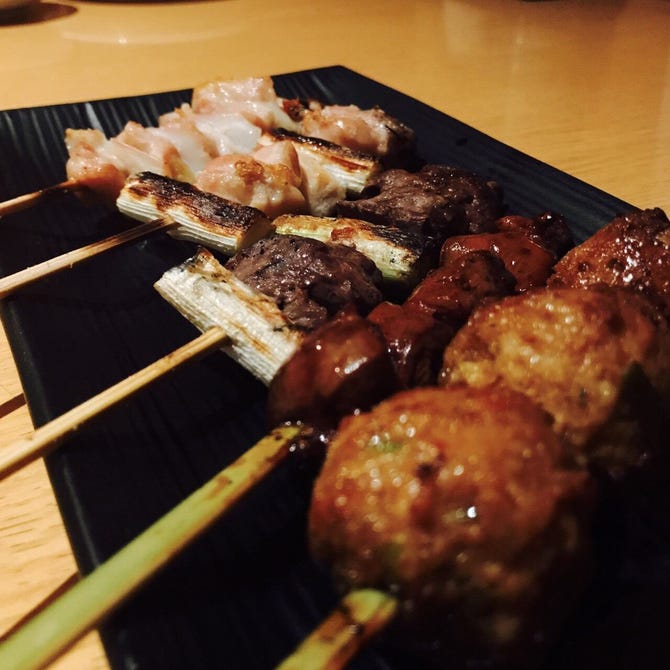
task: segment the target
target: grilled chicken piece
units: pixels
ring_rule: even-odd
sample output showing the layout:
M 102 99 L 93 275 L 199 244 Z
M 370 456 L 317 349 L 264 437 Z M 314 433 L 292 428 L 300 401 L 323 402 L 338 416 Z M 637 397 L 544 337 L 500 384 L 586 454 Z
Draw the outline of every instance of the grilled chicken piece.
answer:
M 670 336 L 667 328 L 654 322 L 653 311 L 643 298 L 623 289 L 602 288 L 589 290 L 564 288 L 535 290 L 486 305 L 478 309 L 445 349 L 441 384 L 466 383 L 474 387 L 503 386 L 524 393 L 553 416 L 555 431 L 570 443 L 574 460 L 619 477 L 642 466 L 655 450 L 664 448 L 658 426 L 666 413 L 670 389 Z
M 171 219 L 179 225 L 169 231 L 173 237 L 195 242 L 230 255 L 271 233 L 272 227 L 270 220 L 259 210 L 232 202 L 210 193 L 206 193 L 187 183 L 170 179 L 148 172 L 144 172 L 128 178 L 117 200 L 117 207 L 123 214 L 140 221 L 150 221 L 160 218 Z
M 549 417 L 523 395 L 501 388 L 478 389 L 456 386 L 402 392 L 376 406 L 371 412 L 345 417 L 329 446 L 325 463 L 315 485 L 309 517 L 310 544 L 316 557 L 330 566 L 343 589 L 373 587 L 390 591 L 401 600 L 400 624 L 406 627 L 404 639 L 430 649 L 434 667 L 469 667 L 522 668 L 536 663 L 538 647 L 550 641 L 579 594 L 588 572 L 589 552 L 588 532 L 593 493 L 587 474 L 560 468 L 563 446 L 551 427 Z
M 666 320 L 670 320 L 670 222 L 662 210 L 657 208 L 632 213 L 618 217 L 598 231 L 587 240 L 569 252 L 555 267 L 554 275 L 548 282 L 550 286 L 587 287 L 600 284 L 629 288 L 644 295 L 655 304 Z

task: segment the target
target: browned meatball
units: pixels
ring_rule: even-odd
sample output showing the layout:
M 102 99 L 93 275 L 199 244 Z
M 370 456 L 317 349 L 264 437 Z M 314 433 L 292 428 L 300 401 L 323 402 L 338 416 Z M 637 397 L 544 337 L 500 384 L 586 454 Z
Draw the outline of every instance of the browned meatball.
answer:
M 479 309 L 445 349 L 441 383 L 465 382 L 473 386 L 504 385 L 528 395 L 554 417 L 555 429 L 573 445 L 574 455 L 580 463 L 588 462 L 616 475 L 644 462 L 653 448 L 655 434 L 654 417 L 662 417 L 670 386 L 670 342 L 667 329 L 654 323 L 643 297 L 621 289 L 606 288 L 589 290 L 565 289 L 542 289 L 507 298 Z
M 591 499 L 591 485 L 586 473 L 559 469 L 562 446 L 545 413 L 520 394 L 504 389 L 455 387 L 407 390 L 383 402 L 369 413 L 345 418 L 331 444 L 323 468 L 315 486 L 309 519 L 310 542 L 316 556 L 331 566 L 337 580 L 347 588 L 371 586 L 399 595 L 404 624 L 411 626 L 412 638 L 435 636 L 443 641 L 450 667 L 464 667 L 464 660 L 491 656 L 497 667 L 519 667 L 534 658 L 539 640 L 546 641 L 572 604 L 583 582 Z
M 521 232 L 541 246 L 551 252 L 556 260 L 560 258 L 574 246 L 574 238 L 567 222 L 563 216 L 557 213 L 549 211 L 532 218 L 515 215 L 509 215 L 502 217 L 495 222 L 495 229 L 500 232 Z
M 600 284 L 630 288 L 643 294 L 655 304 L 666 319 L 670 319 L 670 221 L 661 209 L 649 209 L 618 217 L 598 231 L 587 240 L 567 253 L 555 267 L 555 274 L 548 282 L 550 286 L 587 287 Z

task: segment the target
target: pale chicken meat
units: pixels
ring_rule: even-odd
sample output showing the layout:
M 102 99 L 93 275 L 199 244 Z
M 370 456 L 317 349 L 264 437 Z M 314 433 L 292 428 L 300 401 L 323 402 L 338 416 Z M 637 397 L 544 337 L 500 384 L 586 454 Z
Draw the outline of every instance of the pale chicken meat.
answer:
M 272 80 L 268 77 L 252 77 L 247 79 L 235 80 L 214 80 L 194 88 L 192 96 L 192 107 L 196 114 L 228 114 L 235 113 L 240 114 L 264 131 L 280 127 L 289 130 L 298 130 L 298 125 L 285 110 L 285 101 L 276 94 Z M 286 101 L 286 105 L 290 105 L 290 101 Z
M 229 154 L 215 158 L 202 170 L 195 181 L 195 185 L 204 191 L 210 192 L 237 203 L 257 208 L 272 218 L 281 214 L 303 212 L 307 210 L 307 204 L 301 189 L 302 180 L 300 165 L 294 148 L 288 141 L 261 148 L 249 155 L 239 154 Z

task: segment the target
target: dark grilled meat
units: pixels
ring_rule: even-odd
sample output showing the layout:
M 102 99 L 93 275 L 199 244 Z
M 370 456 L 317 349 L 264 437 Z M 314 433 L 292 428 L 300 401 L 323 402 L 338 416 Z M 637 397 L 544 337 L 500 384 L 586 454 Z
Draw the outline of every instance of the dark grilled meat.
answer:
M 322 427 L 335 426 L 341 417 L 359 409 L 367 409 L 397 389 L 397 378 L 384 338 L 379 330 L 371 321 L 352 314 L 341 314 L 305 337 L 298 350 L 279 370 L 270 385 L 268 404 L 269 423 L 274 426 L 284 421 L 298 420 Z
M 635 212 L 616 218 L 567 254 L 555 267 L 555 274 L 548 282 L 550 286 L 587 287 L 600 284 L 629 288 L 644 295 L 655 304 L 665 319 L 670 320 L 670 223 L 665 213 L 659 208 Z
M 280 235 L 260 240 L 229 260 L 226 267 L 249 286 L 274 299 L 287 318 L 298 327 L 307 330 L 313 330 L 342 309 L 352 305 L 358 313 L 366 314 L 383 299 L 380 289 L 382 281 L 381 274 L 372 261 L 355 249 L 340 245 L 329 245 L 313 239 L 289 235 Z
M 445 264 L 429 273 L 425 279 L 417 286 L 406 302 L 407 305 L 432 315 L 435 319 L 446 323 L 455 331 L 463 325 L 477 306 L 483 302 L 513 294 L 517 282 L 514 277 L 505 267 L 499 257 L 487 251 L 472 251 L 463 255 L 449 258 Z
M 532 218 L 515 215 L 510 215 L 502 217 L 496 221 L 495 227 L 498 232 L 522 232 L 535 242 L 553 254 L 555 260 L 559 259 L 574 246 L 574 237 L 565 219 L 562 215 L 552 212 L 546 212 Z
M 458 258 L 476 250 L 488 251 L 498 257 L 503 262 L 505 267 L 515 278 L 516 290 L 520 292 L 536 287 L 543 286 L 546 282 L 551 272 L 555 259 L 552 253 L 534 241 L 524 232 L 517 230 L 473 235 L 455 236 L 447 239 L 441 248 L 440 261 L 441 265 L 447 265 L 454 262 Z
M 465 171 L 443 165 L 427 165 L 414 174 L 397 168 L 384 173 L 369 187 L 364 190 L 361 199 L 353 201 L 341 201 L 336 208 L 340 215 L 367 220 L 376 223 L 418 230 L 427 236 L 441 242 L 449 235 L 483 232 L 493 230 L 494 221 L 503 214 L 502 192 L 498 185 Z

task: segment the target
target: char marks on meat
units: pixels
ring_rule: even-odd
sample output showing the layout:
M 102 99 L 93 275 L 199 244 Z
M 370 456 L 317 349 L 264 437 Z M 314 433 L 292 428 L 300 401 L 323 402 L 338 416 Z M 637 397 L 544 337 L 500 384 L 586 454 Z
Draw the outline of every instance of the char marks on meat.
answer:
M 381 274 L 373 262 L 355 249 L 339 245 L 328 245 L 317 240 L 290 235 L 282 235 L 260 240 L 228 261 L 227 268 L 248 285 L 275 300 L 288 319 L 298 327 L 307 330 L 313 330 L 342 309 L 352 307 L 359 313 L 365 315 L 383 299 L 380 289 L 382 281 Z
M 427 165 L 415 173 L 400 169 L 393 169 L 385 172 L 363 192 L 361 200 L 343 201 L 338 204 L 338 213 L 343 216 L 363 219 L 379 224 L 418 229 L 426 235 L 441 241 L 450 235 L 486 232 L 494 229 L 494 223 L 503 213 L 502 191 L 497 184 L 460 169 L 439 165 Z

